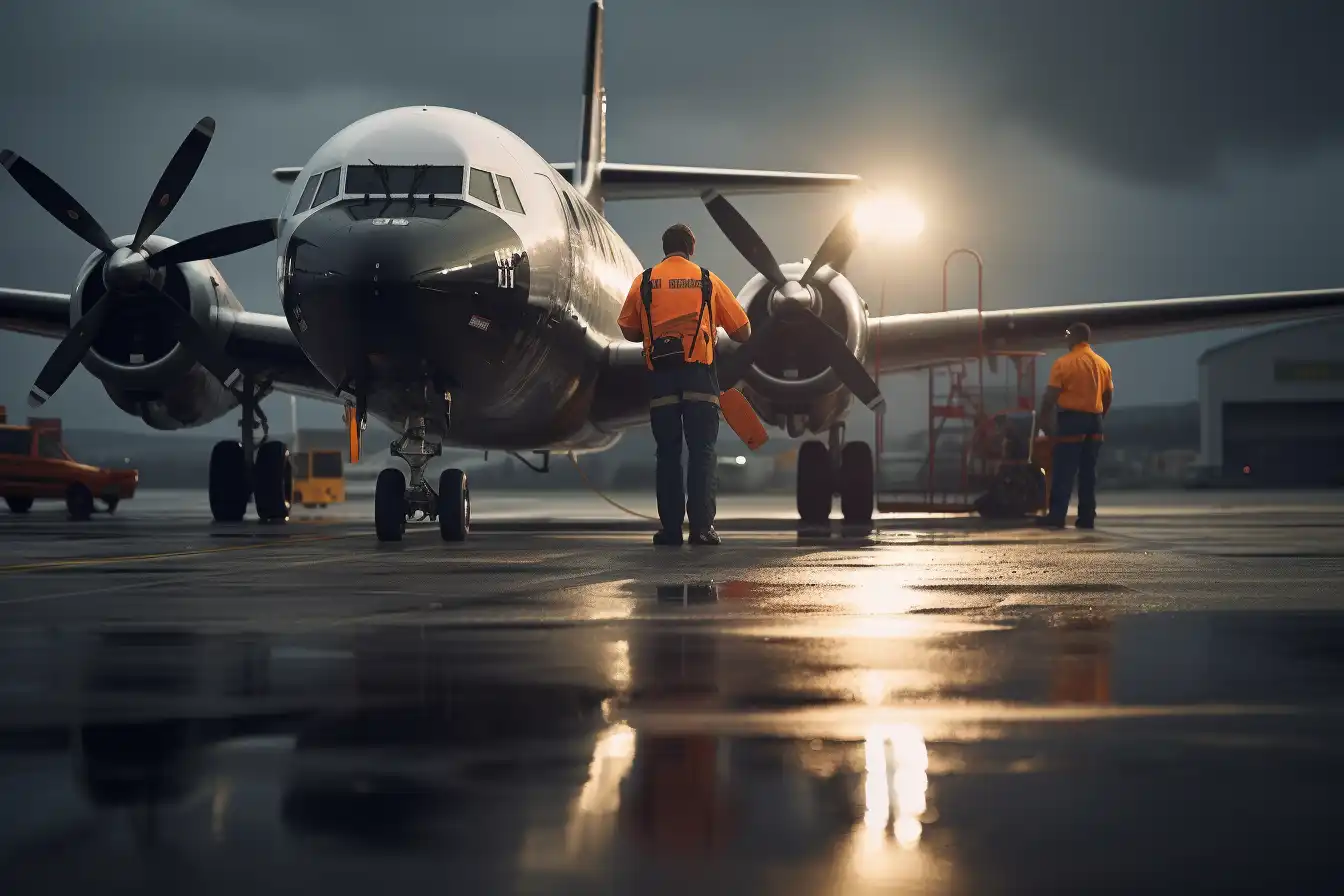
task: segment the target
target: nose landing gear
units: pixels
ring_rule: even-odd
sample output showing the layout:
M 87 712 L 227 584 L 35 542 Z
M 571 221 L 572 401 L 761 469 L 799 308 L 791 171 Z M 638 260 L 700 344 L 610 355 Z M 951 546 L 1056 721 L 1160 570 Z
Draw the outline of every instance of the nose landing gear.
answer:
M 408 418 L 405 434 L 391 445 L 391 454 L 405 461 L 410 469 L 410 484 L 399 470 L 387 469 L 380 472 L 375 489 L 375 528 L 379 541 L 401 541 L 408 519 L 414 518 L 438 521 L 442 537 L 447 541 L 463 541 L 469 531 L 470 505 L 466 474 L 462 470 L 450 469 L 441 473 L 438 493 L 431 487 L 423 473 L 430 459 L 441 455 L 442 444 L 427 441 L 424 416 Z

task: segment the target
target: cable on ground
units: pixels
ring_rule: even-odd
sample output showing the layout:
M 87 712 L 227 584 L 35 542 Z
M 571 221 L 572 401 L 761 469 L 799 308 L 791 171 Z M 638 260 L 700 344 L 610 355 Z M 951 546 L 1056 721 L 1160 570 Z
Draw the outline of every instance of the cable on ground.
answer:
M 610 505 L 632 516 L 657 523 L 660 522 L 658 518 L 640 513 L 622 505 L 609 497 L 589 479 L 579 464 L 575 452 L 571 451 L 567 454 L 584 484 Z

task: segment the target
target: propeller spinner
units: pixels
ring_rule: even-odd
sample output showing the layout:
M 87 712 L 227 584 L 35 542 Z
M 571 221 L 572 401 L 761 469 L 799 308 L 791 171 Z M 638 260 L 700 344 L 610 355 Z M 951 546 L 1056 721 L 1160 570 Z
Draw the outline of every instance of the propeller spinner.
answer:
M 146 300 L 146 290 L 171 318 L 180 341 L 209 371 L 230 388 L 240 375 L 236 366 L 223 355 L 200 325 L 163 290 L 160 269 L 168 265 L 225 256 L 260 246 L 276 238 L 277 221 L 264 219 L 210 231 L 151 254 L 143 249 L 145 242 L 162 226 L 193 179 L 214 134 L 215 122 L 208 116 L 201 119 L 183 141 L 162 174 L 146 206 L 129 247 L 117 247 L 95 218 L 50 177 L 12 150 L 0 150 L 0 163 L 26 192 L 53 217 L 82 240 L 108 256 L 103 268 L 104 292 L 55 349 L 30 390 L 29 404 L 37 408 L 58 390 L 93 345 L 106 322 L 129 303 Z
M 858 234 L 851 215 L 845 215 L 831 230 L 801 278 L 789 281 L 764 241 L 729 201 L 719 193 L 712 191 L 702 197 L 707 210 L 733 245 L 772 286 L 765 322 L 746 344 L 729 356 L 719 366 L 722 387 L 730 388 L 742 380 L 760 352 L 769 347 L 771 336 L 779 322 L 785 321 L 796 327 L 805 328 L 809 343 L 835 372 L 846 387 L 867 406 L 875 410 L 886 404 L 877 383 L 850 350 L 843 337 L 819 317 L 820 300 L 812 284 L 818 271 L 825 266 L 839 269 L 856 249 Z

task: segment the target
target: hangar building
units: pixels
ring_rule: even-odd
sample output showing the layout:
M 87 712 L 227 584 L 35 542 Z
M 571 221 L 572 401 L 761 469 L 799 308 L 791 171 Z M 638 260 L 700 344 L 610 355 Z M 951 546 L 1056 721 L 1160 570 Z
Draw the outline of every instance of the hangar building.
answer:
M 1302 487 L 1344 485 L 1344 317 L 1296 324 L 1253 335 L 1206 351 L 1199 359 L 1201 452 L 1205 468 L 1214 475 L 1264 487 Z

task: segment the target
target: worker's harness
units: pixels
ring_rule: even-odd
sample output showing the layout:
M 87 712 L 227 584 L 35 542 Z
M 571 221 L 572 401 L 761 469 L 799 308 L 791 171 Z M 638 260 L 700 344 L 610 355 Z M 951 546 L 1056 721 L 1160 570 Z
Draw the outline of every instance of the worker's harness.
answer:
M 697 317 L 695 331 L 687 345 L 680 336 L 665 336 L 655 338 L 652 317 L 652 269 L 646 269 L 642 275 L 640 291 L 649 327 L 650 344 L 648 355 L 650 366 L 656 371 L 683 367 L 690 362 L 690 355 L 694 348 L 694 340 L 700 333 L 700 325 L 708 309 L 711 323 L 710 331 L 713 331 L 711 302 L 713 286 L 710 272 L 700 266 L 701 279 L 702 303 Z M 709 337 L 707 333 L 704 339 L 708 345 Z
M 695 340 L 701 334 L 700 325 L 708 312 L 710 324 L 709 332 L 713 333 L 712 288 L 711 272 L 699 266 L 701 277 L 702 303 L 696 319 L 696 325 L 688 344 L 679 336 L 667 336 L 655 338 L 652 317 L 652 286 L 651 269 L 646 269 L 642 276 L 640 291 L 649 327 L 650 346 L 647 352 L 650 368 L 658 372 L 704 367 L 712 371 L 712 365 L 703 365 L 689 361 Z M 654 396 L 650 403 L 651 407 L 678 404 L 684 401 L 702 401 L 719 406 L 719 396 L 716 392 L 681 389 L 674 393 Z M 707 345 L 710 337 L 707 332 L 704 338 Z M 706 383 L 715 382 L 712 377 Z

